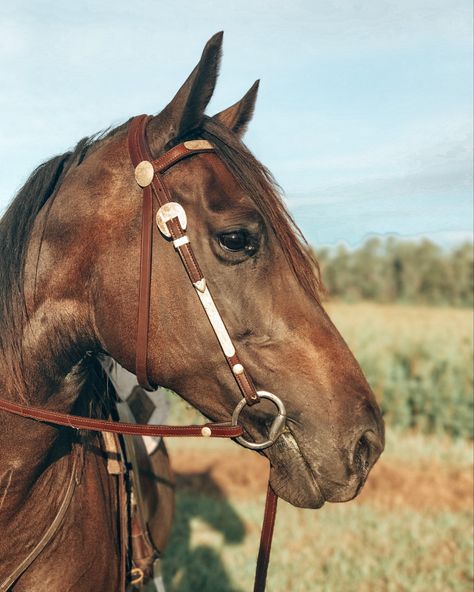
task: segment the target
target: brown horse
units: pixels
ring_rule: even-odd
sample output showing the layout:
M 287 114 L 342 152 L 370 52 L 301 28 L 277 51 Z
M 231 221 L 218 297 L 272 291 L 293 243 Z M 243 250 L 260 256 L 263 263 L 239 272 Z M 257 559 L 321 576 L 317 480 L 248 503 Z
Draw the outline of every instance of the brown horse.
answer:
M 205 139 L 215 147 L 215 152 L 195 155 L 177 163 L 164 174 L 174 200 L 184 206 L 188 217 L 188 234 L 240 356 L 258 387 L 278 394 L 288 408 L 288 427 L 275 444 L 264 451 L 271 463 L 271 485 L 277 494 L 297 507 L 318 508 L 326 501 L 341 502 L 356 497 L 383 447 L 383 424 L 378 406 L 358 364 L 320 304 L 318 271 L 284 206 L 270 174 L 240 141 L 254 110 L 257 84 L 237 103 L 211 118 L 203 115 L 216 83 L 223 35 L 217 34 L 208 42 L 198 64 L 169 105 L 149 121 L 146 136 L 154 158 L 185 139 Z M 127 147 L 127 123 L 100 138 L 82 140 L 75 149 L 38 167 L 14 200 L 0 224 L 1 248 L 0 293 L 1 391 L 3 398 L 60 411 L 106 417 L 110 403 L 97 359 L 105 352 L 131 371 L 135 371 L 135 360 L 142 192 L 136 183 Z M 114 591 L 120 589 L 120 530 L 117 516 L 118 494 L 96 437 L 0 412 L 0 585 L 33 550 L 60 514 L 61 526 L 11 587 L 16 591 Z M 214 421 L 227 421 L 241 397 L 216 339 L 170 243 L 154 235 L 148 370 L 150 381 L 172 389 Z M 273 407 L 266 400 L 242 413 L 241 421 L 247 439 L 264 439 L 273 416 Z

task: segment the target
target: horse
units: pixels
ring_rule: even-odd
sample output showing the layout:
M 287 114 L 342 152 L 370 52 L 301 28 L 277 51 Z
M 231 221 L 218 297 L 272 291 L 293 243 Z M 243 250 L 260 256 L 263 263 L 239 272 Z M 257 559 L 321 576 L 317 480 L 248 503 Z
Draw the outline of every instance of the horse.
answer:
M 275 494 L 297 507 L 318 509 L 326 502 L 345 502 L 357 496 L 384 447 L 384 428 L 379 406 L 354 356 L 324 310 L 321 300 L 322 285 L 318 266 L 287 209 L 271 173 L 253 156 L 241 139 L 254 112 L 258 80 L 239 102 L 210 117 L 204 113 L 215 87 L 222 50 L 222 32 L 209 39 L 199 61 L 170 103 L 156 115 L 143 120 L 145 139 L 153 160 L 184 144 L 213 147 L 194 151 L 162 172 L 173 202 L 186 211 L 187 238 L 180 237 L 179 247 L 190 241 L 241 360 L 229 371 L 216 336 L 176 255 L 177 245 L 154 228 L 150 243 L 149 326 L 144 368 L 137 368 L 143 193 L 126 143 L 133 119 L 105 133 L 81 140 L 73 150 L 39 165 L 12 202 L 0 223 L 2 309 L 0 315 L 1 397 L 8 402 L 94 418 L 114 417 L 114 401 L 99 363 L 106 354 L 150 385 L 171 389 L 213 421 L 226 423 L 241 399 L 238 379 L 244 365 L 258 391 L 276 393 L 286 408 L 286 424 L 262 452 L 270 462 L 270 485 Z M 35 420 L 0 410 L 0 590 L 82 592 L 123 590 L 126 578 L 122 560 L 129 526 L 119 512 L 126 490 L 111 474 L 99 435 Z M 268 439 L 274 419 L 273 403 L 262 396 L 257 404 L 240 407 L 241 443 Z M 23 564 L 14 581 L 5 585 L 12 572 Z

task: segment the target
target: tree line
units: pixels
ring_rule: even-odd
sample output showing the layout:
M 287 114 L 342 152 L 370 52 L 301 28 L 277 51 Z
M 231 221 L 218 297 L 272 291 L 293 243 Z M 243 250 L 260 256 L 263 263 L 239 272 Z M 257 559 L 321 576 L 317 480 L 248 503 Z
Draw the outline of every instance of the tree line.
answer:
M 321 268 L 323 281 L 329 296 L 351 301 L 362 299 L 384 302 L 400 302 L 437 305 L 472 306 L 473 302 L 474 274 L 473 276 L 474 256 L 473 245 L 470 241 L 448 251 L 427 239 L 416 242 L 400 240 L 393 237 L 389 237 L 385 239 L 371 238 L 358 248 L 351 250 L 342 245 L 334 248 L 320 248 L 315 253 Z

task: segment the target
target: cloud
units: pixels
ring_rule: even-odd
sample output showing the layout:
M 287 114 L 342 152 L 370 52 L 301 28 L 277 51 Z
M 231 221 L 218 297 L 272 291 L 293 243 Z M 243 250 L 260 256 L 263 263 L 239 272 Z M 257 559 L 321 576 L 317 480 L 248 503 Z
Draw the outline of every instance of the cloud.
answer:
M 111 45 L 120 48 L 121 54 L 136 51 L 137 44 L 146 50 L 159 46 L 163 56 L 173 55 L 174 64 L 189 55 L 189 48 L 200 45 L 210 34 L 222 28 L 235 36 L 232 43 L 240 45 L 242 53 L 250 49 L 254 55 L 272 58 L 268 48 L 276 45 L 285 46 L 290 42 L 297 53 L 304 47 L 308 58 L 315 58 L 326 52 L 367 51 L 408 47 L 422 43 L 471 43 L 472 6 L 469 1 L 427 0 L 378 0 L 374 2 L 357 2 L 345 0 L 301 0 L 291 3 L 284 0 L 242 0 L 238 3 L 223 3 L 210 0 L 201 0 L 197 10 L 195 0 L 182 0 L 178 3 L 158 3 L 154 0 L 137 0 L 132 3 L 121 0 L 79 0 L 73 3 L 55 0 L 39 4 L 33 0 L 19 0 L 1 8 L 0 35 L 3 48 L 13 48 L 27 39 L 46 38 L 50 47 L 73 48 L 67 59 L 94 52 L 99 47 L 106 52 Z M 283 59 L 292 60 L 292 53 L 288 55 L 274 55 L 277 65 Z
M 381 197 L 386 198 L 425 194 L 452 194 L 469 191 L 472 187 L 473 178 L 472 167 L 472 124 L 470 120 L 454 119 L 450 121 L 429 121 L 406 129 L 390 143 L 375 144 L 368 150 L 333 155 L 294 159 L 282 165 L 282 169 L 295 175 L 304 175 L 320 182 L 313 181 L 313 190 L 300 194 L 289 194 L 288 201 L 290 207 L 295 208 L 315 204 L 350 201 L 355 197 L 362 201 Z

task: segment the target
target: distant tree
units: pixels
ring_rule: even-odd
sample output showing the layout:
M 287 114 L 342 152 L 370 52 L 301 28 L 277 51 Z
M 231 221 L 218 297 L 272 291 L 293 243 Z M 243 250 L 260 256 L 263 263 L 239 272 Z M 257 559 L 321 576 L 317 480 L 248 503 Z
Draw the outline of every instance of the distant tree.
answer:
M 474 297 L 474 255 L 473 244 L 468 242 L 447 253 L 434 243 L 426 239 L 419 242 L 403 241 L 389 236 L 387 239 L 371 238 L 360 247 L 352 251 L 341 245 L 333 249 L 323 248 L 316 253 L 321 265 L 323 280 L 330 296 L 347 300 L 366 299 L 384 302 L 398 301 L 403 302 L 463 306 L 473 306 Z

